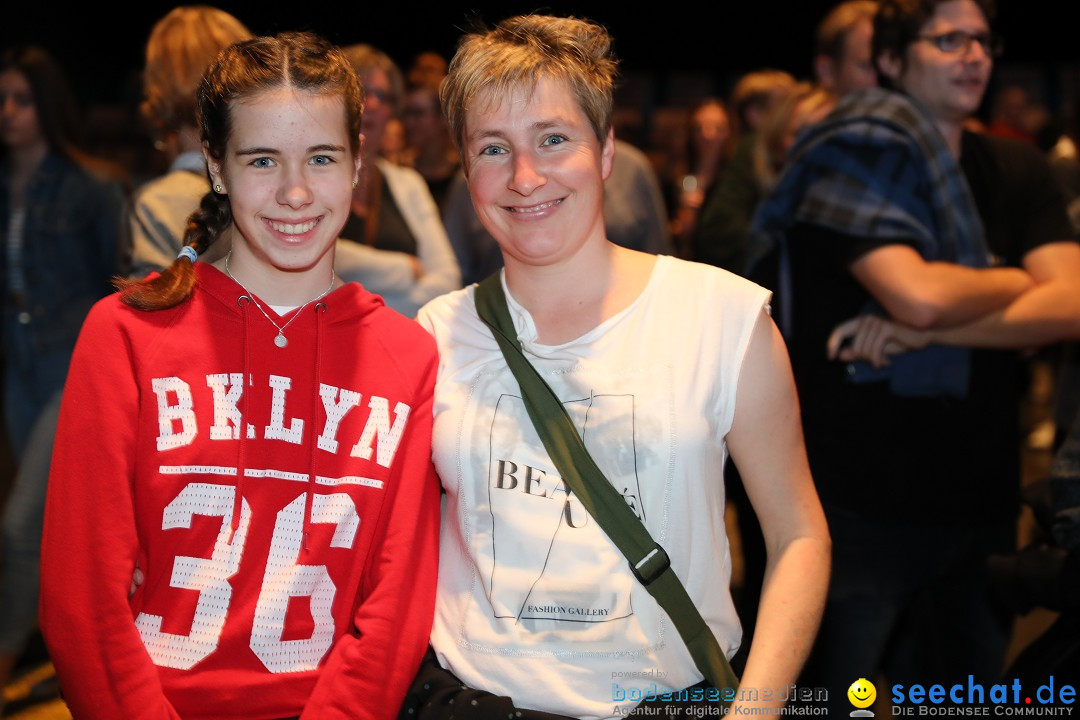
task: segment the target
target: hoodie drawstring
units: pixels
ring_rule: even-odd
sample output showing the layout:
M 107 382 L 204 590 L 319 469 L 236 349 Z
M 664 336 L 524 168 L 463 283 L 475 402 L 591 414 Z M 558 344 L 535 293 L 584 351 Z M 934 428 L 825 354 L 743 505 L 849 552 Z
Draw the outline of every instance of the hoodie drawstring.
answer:
M 243 499 L 242 487 L 245 479 L 245 446 L 247 437 L 246 426 L 249 417 L 248 406 L 249 390 L 251 386 L 250 371 L 250 353 L 248 311 L 252 299 L 246 295 L 242 295 L 237 298 L 237 303 L 241 310 L 243 321 L 243 367 L 241 401 L 241 418 L 238 429 L 239 437 L 237 461 L 237 477 L 234 489 L 234 496 L 233 509 L 230 525 L 229 544 L 233 542 L 233 538 L 239 526 Z
M 309 547 L 310 532 L 312 521 L 312 510 L 314 494 L 316 489 L 316 458 L 317 442 L 314 424 L 319 411 L 319 404 L 318 400 L 321 396 L 321 365 L 324 317 L 328 309 L 324 302 L 318 302 L 313 307 L 316 318 L 316 334 L 314 368 L 314 380 L 311 396 L 311 411 L 309 416 L 313 425 L 312 430 L 308 434 L 308 442 L 310 455 L 309 466 L 309 473 L 305 506 L 303 533 L 303 548 L 306 552 Z

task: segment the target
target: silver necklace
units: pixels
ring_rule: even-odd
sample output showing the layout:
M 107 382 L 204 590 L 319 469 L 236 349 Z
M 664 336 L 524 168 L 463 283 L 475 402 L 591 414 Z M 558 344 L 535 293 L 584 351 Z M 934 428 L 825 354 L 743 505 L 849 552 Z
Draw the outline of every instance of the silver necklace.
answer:
M 318 295 L 309 300 L 299 307 L 285 324 L 279 326 L 275 321 L 266 311 L 251 292 L 231 273 L 229 266 L 232 251 L 230 249 L 225 258 L 224 262 L 226 274 L 244 290 L 246 294 L 264 316 L 279 332 L 273 340 L 276 347 L 283 348 L 289 343 L 283 331 L 299 317 L 301 313 L 308 305 L 321 299 L 330 293 L 336 280 L 336 274 L 332 267 L 330 283 L 328 287 Z

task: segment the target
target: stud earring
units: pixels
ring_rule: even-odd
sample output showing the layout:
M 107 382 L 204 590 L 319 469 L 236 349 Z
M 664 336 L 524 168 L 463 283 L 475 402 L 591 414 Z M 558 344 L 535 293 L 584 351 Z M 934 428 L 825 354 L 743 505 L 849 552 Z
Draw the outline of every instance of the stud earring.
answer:
M 220 184 L 215 184 L 214 187 L 214 191 L 219 194 L 223 194 L 224 190 L 223 186 Z

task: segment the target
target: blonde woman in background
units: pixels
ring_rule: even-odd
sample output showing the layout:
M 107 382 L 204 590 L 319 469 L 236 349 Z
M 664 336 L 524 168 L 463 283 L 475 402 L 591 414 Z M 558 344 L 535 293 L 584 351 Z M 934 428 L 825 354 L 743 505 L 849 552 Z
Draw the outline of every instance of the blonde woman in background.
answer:
M 195 115 L 195 94 L 204 71 L 221 50 L 234 43 L 252 37 L 246 26 L 230 14 L 210 6 L 180 6 L 171 11 L 156 23 L 147 41 L 144 77 L 144 97 L 139 110 L 154 132 L 155 146 L 164 152 L 170 163 L 169 172 L 141 187 L 135 196 L 131 215 L 132 255 L 132 274 L 137 277 L 166 268 L 172 263 L 181 247 L 188 219 L 210 187 Z

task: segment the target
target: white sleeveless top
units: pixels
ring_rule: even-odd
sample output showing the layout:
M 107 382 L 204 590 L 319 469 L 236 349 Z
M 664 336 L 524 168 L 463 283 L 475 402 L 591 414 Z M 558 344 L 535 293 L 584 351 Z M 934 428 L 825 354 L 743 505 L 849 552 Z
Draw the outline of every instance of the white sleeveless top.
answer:
M 441 663 L 469 686 L 512 697 L 516 706 L 580 718 L 612 718 L 653 690 L 681 689 L 702 679 L 673 624 L 631 573 L 627 562 L 560 479 L 526 414 L 517 384 L 491 334 L 475 312 L 473 286 L 430 302 L 417 319 L 436 337 L 441 365 L 435 393 L 434 459 L 446 493 L 443 510 L 438 594 L 432 641 Z M 730 557 L 724 522 L 723 466 L 727 456 L 725 438 L 734 418 L 738 380 L 750 336 L 769 299 L 769 291 L 723 270 L 660 256 L 644 291 L 633 304 L 576 340 L 557 346 L 540 345 L 531 316 L 507 294 L 511 315 L 526 354 L 578 424 L 593 459 L 671 557 L 672 566 L 729 657 L 737 650 L 742 632 L 729 593 Z

